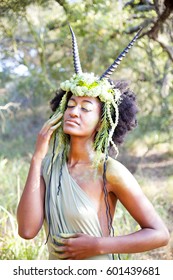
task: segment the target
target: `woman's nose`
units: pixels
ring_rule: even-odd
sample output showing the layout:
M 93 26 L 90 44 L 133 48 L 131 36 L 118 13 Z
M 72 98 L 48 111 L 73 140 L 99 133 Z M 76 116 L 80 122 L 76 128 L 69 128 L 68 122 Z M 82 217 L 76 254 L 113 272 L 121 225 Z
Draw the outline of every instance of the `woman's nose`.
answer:
M 70 112 L 70 116 L 73 117 L 78 117 L 79 115 L 79 109 L 76 105 L 75 107 L 71 108 Z

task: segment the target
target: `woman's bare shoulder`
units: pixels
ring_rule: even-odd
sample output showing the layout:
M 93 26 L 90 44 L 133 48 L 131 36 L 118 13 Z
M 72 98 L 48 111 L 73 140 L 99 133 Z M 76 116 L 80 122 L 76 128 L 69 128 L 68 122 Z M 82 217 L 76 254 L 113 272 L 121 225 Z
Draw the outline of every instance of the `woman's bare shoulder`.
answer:
M 110 157 L 109 157 L 107 161 L 107 174 L 108 178 L 110 176 L 114 178 L 118 178 L 120 179 L 121 177 L 124 178 L 124 176 L 132 176 L 132 175 L 128 169 L 120 162 L 119 161 L 114 159 Z
M 106 174 L 107 182 L 113 186 L 116 186 L 116 189 L 119 185 L 122 188 L 130 188 L 133 184 L 133 188 L 135 188 L 135 185 L 138 189 L 139 187 L 139 186 L 134 176 L 133 175 L 123 164 L 116 160 L 110 157 L 109 156 L 107 163 L 107 169 Z

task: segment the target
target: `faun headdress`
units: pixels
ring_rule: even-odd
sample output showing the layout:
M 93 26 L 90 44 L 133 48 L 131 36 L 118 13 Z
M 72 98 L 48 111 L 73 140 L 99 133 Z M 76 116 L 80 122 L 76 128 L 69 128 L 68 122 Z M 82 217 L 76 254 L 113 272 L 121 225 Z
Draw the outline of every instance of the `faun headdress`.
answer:
M 119 115 L 118 106 L 121 101 L 121 92 L 109 79 L 112 74 L 121 62 L 138 37 L 141 30 L 141 28 L 137 33 L 132 40 L 128 45 L 115 60 L 109 68 L 99 77 L 91 73 L 84 73 L 82 70 L 79 55 L 77 42 L 76 37 L 70 25 L 69 26 L 72 38 L 72 42 L 73 58 L 75 74 L 68 80 L 65 81 L 60 84 L 60 87 L 64 92 L 60 105 L 57 109 L 55 113 L 56 115 L 60 112 L 64 114 L 66 107 L 68 94 L 70 91 L 73 95 L 78 96 L 98 97 L 103 104 L 103 111 L 100 128 L 95 138 L 94 147 L 98 160 L 101 153 L 107 153 L 110 145 L 114 146 L 113 147 L 118 155 L 118 150 L 115 144 L 112 139 L 113 134 L 118 122 Z M 63 132 L 62 125 L 56 133 L 58 133 L 58 143 L 55 154 L 54 161 L 60 150 L 64 149 L 64 155 L 66 155 L 68 150 L 69 139 Z

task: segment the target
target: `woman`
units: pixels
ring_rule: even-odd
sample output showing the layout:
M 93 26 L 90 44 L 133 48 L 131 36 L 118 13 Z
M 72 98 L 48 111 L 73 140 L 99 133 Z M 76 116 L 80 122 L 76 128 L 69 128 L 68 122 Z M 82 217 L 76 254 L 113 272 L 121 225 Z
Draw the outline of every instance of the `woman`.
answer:
M 118 161 L 108 156 L 108 152 L 111 145 L 118 152 L 116 145 L 122 142 L 127 131 L 131 130 L 136 124 L 135 116 L 137 111 L 134 95 L 122 83 L 115 84 L 108 79 L 121 59 L 137 38 L 138 33 L 125 50 L 99 79 L 92 74 L 83 73 L 81 69 L 75 35 L 70 28 L 72 34 L 75 74 L 71 79 L 60 84 L 60 91 L 51 102 L 52 108 L 55 113 L 45 124 L 38 135 L 35 151 L 33 155 L 27 181 L 19 204 L 17 213 L 20 236 L 27 239 L 35 238 L 42 226 L 44 221 L 47 235 L 49 254 L 49 259 L 112 259 L 112 254 L 134 253 L 146 251 L 168 244 L 169 234 L 167 229 L 142 191 L 132 174 Z M 122 236 L 113 236 L 112 221 L 118 199 L 140 225 L 141 230 Z M 49 155 L 48 150 L 51 138 L 53 138 L 53 152 Z

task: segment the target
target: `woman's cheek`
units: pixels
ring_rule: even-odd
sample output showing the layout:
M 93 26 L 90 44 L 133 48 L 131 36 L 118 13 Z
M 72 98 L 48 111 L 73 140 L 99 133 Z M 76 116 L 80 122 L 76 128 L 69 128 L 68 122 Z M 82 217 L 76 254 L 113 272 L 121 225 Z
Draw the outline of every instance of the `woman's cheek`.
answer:
M 99 121 L 98 117 L 99 116 L 90 118 L 87 120 L 87 124 L 88 128 L 95 129 L 97 128 Z

